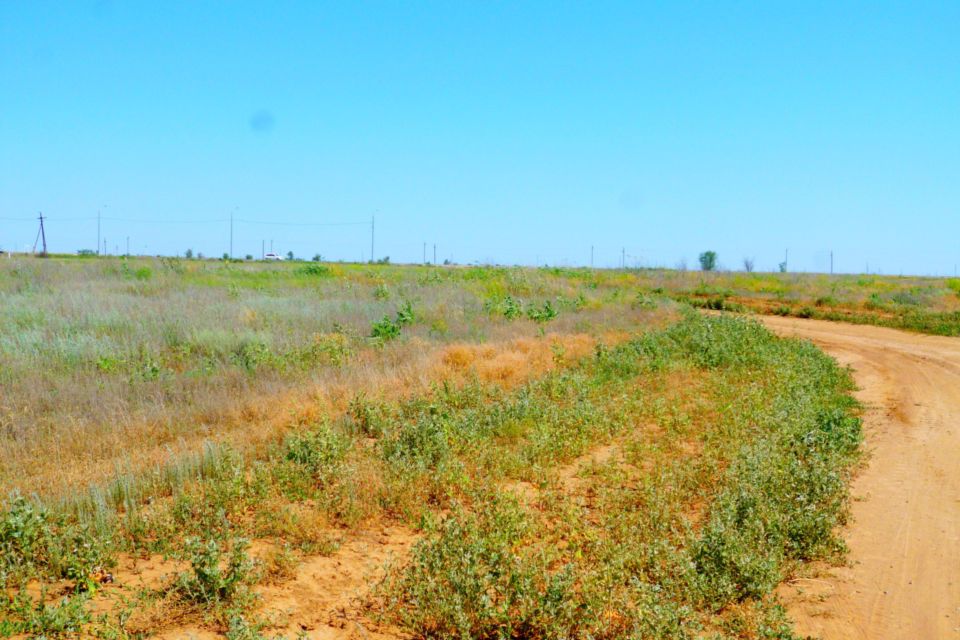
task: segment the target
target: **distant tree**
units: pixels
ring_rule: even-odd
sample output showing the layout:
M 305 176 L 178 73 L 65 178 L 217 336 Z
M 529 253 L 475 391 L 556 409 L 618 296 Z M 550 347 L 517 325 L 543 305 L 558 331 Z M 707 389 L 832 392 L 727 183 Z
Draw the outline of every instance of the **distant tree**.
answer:
M 717 254 L 713 251 L 705 251 L 699 255 L 699 261 L 702 271 L 712 271 L 716 270 L 717 264 Z
M 197 259 L 199 260 L 203 260 L 205 257 L 203 253 L 202 252 L 198 252 L 197 255 Z
M 184 254 L 186 259 L 191 259 L 194 257 L 194 253 L 192 249 L 188 248 Z
M 230 260 L 230 258 L 229 253 L 225 252 L 222 255 L 222 259 L 225 261 Z
M 687 271 L 688 268 L 686 259 L 685 258 L 681 258 L 676 265 L 676 270 L 683 272 Z
M 778 269 L 780 273 L 786 273 L 787 269 L 787 264 L 785 261 L 778 264 Z
M 286 255 L 287 255 L 287 259 L 291 261 L 295 259 L 294 253 L 292 251 L 288 251 Z
M 82 256 L 91 256 L 95 255 L 95 251 L 94 251 L 90 249 L 81 249 L 77 251 L 77 255 Z
M 246 260 L 253 260 L 254 258 L 252 254 L 246 254 L 245 257 Z
M 743 265 L 746 272 L 751 273 L 754 271 L 754 259 L 750 258 L 744 257 L 743 261 Z
M 323 256 L 318 253 L 313 256 L 312 261 L 317 262 L 322 262 L 323 260 Z

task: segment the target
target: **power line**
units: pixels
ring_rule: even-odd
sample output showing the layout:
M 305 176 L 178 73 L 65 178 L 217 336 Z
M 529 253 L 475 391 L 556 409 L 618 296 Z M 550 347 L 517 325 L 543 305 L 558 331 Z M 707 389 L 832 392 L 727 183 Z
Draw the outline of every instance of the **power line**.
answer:
M 353 226 L 368 225 L 372 223 L 368 222 L 309 222 L 305 223 L 291 222 L 265 221 L 261 221 L 242 219 L 237 218 L 235 221 L 247 224 L 269 225 L 286 226 L 313 226 L 317 227 L 338 226 Z
M 108 217 L 103 217 L 102 220 L 116 222 L 138 223 L 151 224 L 214 224 L 228 222 L 230 218 L 217 219 L 195 220 L 150 220 L 126 218 Z M 82 220 L 91 220 L 89 217 Z
M 99 214 L 94 217 L 81 217 L 63 218 L 45 215 L 45 220 L 54 220 L 58 222 L 77 222 L 104 221 L 151 224 L 213 224 L 230 222 L 232 218 L 180 220 L 162 219 L 164 220 L 127 218 L 103 216 Z M 256 220 L 233 218 L 234 222 L 249 224 L 273 226 L 294 226 L 317 227 L 344 226 L 362 226 L 371 225 L 369 221 L 317 222 L 292 222 Z M 37 219 L 33 217 L 0 217 L 0 221 L 23 222 L 29 222 Z
M 44 217 L 45 220 L 54 220 L 60 222 L 65 222 L 88 221 L 96 220 L 96 218 L 87 217 L 75 218 L 61 218 L 54 216 L 53 217 L 46 215 Z M 24 222 L 37 220 L 35 218 L 26 218 L 4 217 L 0 217 L 0 220 L 5 221 Z

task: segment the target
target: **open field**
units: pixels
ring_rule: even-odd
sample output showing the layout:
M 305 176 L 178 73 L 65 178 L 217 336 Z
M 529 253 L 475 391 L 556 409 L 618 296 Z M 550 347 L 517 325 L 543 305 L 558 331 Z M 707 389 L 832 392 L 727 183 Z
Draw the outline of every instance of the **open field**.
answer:
M 0 614 L 0 633 L 10 636 L 181 637 L 739 638 L 792 637 L 790 622 L 774 591 L 816 561 L 842 562 L 845 544 L 837 535 L 849 512 L 847 486 L 859 461 L 860 425 L 850 374 L 807 342 L 777 338 L 756 323 L 727 317 L 704 317 L 652 290 L 649 273 L 299 264 L 268 265 L 166 260 L 25 260 L 0 263 L 0 361 L 3 391 L 1 483 L 11 493 L 0 516 L 0 575 L 8 597 Z
M 960 335 L 960 278 L 866 275 L 841 275 L 778 273 L 716 272 L 692 272 L 665 270 L 630 271 L 635 275 L 637 285 L 647 291 L 663 293 L 677 300 L 702 308 L 876 325 L 932 334 L 955 336 Z
M 305 412 L 344 408 L 360 390 L 369 396 L 410 393 L 447 376 L 443 350 L 462 344 L 485 344 L 481 377 L 518 380 L 552 364 L 547 342 L 531 342 L 543 329 L 590 349 L 593 340 L 633 331 L 644 310 L 615 276 L 600 283 L 535 271 L 483 269 L 430 269 L 302 264 L 265 265 L 169 260 L 0 260 L 0 380 L 5 394 L 0 409 L 0 487 L 22 486 L 46 494 L 124 469 L 154 464 L 205 439 L 266 439 Z M 543 346 L 539 357 L 512 357 L 499 351 L 519 352 Z M 408 324 L 400 317 L 407 303 L 412 314 Z

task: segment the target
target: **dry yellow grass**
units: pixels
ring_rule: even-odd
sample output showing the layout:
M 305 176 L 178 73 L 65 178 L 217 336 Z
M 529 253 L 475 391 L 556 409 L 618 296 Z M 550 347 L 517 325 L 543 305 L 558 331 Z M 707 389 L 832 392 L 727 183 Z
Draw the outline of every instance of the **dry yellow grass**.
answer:
M 169 421 L 142 423 L 132 419 L 120 429 L 98 433 L 92 438 L 78 431 L 67 431 L 58 442 L 56 457 L 46 455 L 22 461 L 17 484 L 41 495 L 54 496 L 113 478 L 119 469 L 130 474 L 168 464 L 187 454 L 199 452 L 205 442 L 214 441 L 255 452 L 284 435 L 292 427 L 342 415 L 359 392 L 373 399 L 398 400 L 422 393 L 433 383 L 462 384 L 473 377 L 511 388 L 590 354 L 599 340 L 587 334 L 568 335 L 549 333 L 542 337 L 508 339 L 497 343 L 439 345 L 416 339 L 381 350 L 371 348 L 358 353 L 350 366 L 329 372 L 319 380 L 300 388 L 288 388 L 273 394 L 253 394 L 230 406 L 179 417 L 179 422 L 196 425 L 185 431 Z M 612 344 L 629 338 L 628 332 L 609 332 L 604 335 L 604 342 Z

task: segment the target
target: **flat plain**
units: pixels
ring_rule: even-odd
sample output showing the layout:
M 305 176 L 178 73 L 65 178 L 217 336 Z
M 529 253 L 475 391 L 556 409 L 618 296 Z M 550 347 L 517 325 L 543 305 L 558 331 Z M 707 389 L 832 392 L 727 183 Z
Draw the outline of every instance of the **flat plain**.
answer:
M 0 517 L 0 574 L 7 597 L 0 612 L 0 634 L 29 637 L 131 637 L 790 638 L 809 616 L 784 587 L 848 565 L 851 522 L 850 482 L 870 474 L 862 453 L 861 415 L 872 419 L 855 398 L 852 373 L 807 341 L 778 337 L 756 322 L 723 311 L 840 319 L 950 335 L 957 325 L 957 294 L 952 279 L 594 270 L 236 262 L 165 259 L 15 259 L 0 261 L 0 483 L 8 496 Z

